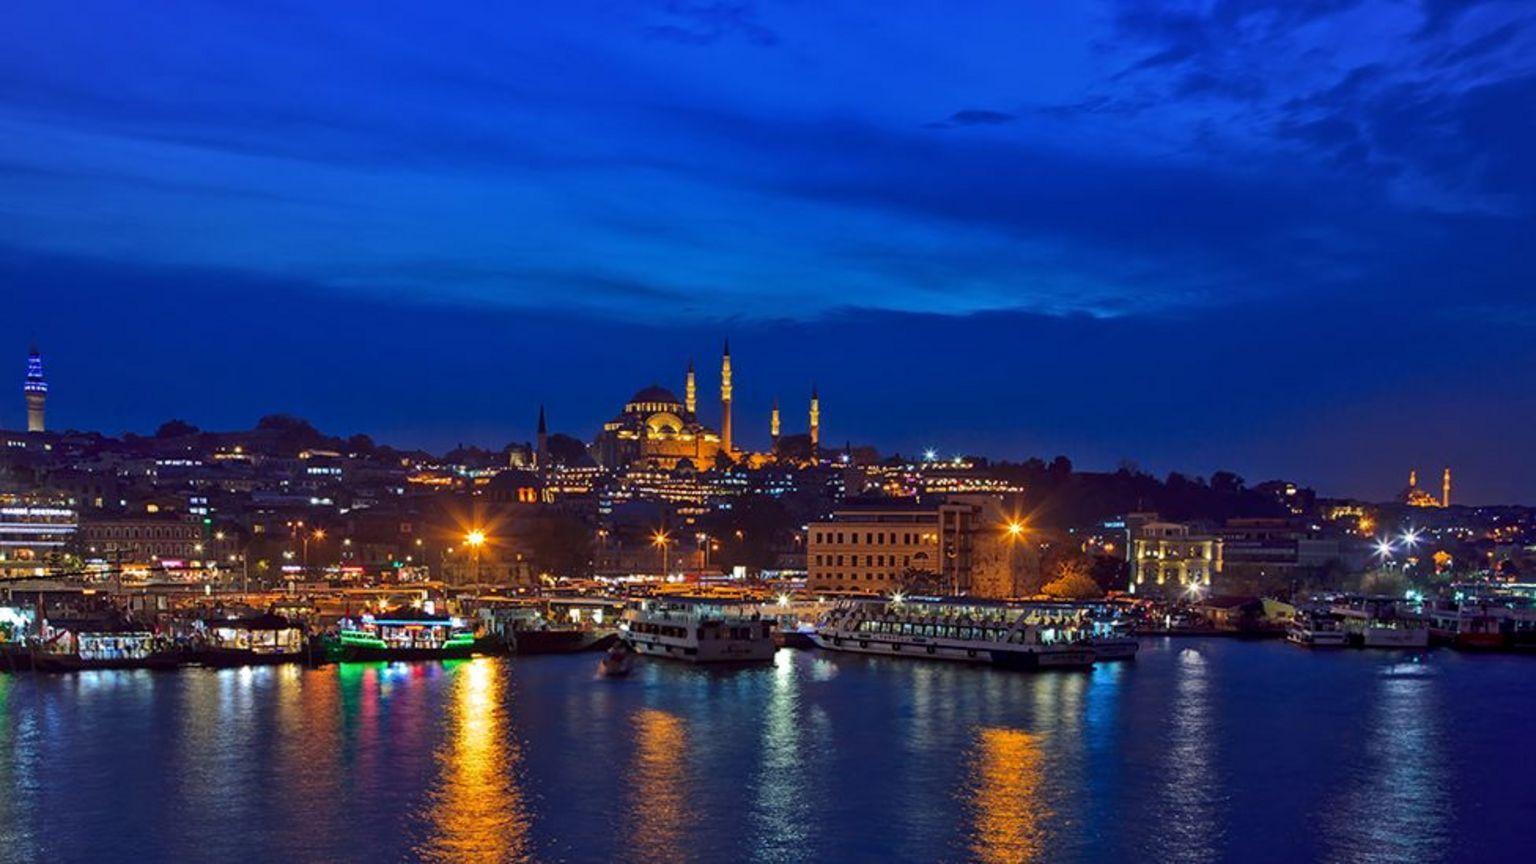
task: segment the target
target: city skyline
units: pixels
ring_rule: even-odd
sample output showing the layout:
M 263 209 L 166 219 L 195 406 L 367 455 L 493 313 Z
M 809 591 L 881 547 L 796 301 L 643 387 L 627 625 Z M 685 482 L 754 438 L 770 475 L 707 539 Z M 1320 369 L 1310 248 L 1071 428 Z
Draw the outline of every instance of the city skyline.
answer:
M 669 469 L 679 456 L 688 456 L 701 467 L 709 467 L 716 447 L 740 460 L 764 458 L 778 454 L 781 440 L 798 436 L 807 439 L 813 458 L 819 448 L 823 459 L 839 447 L 826 445 L 821 436 L 821 389 L 813 383 L 806 397 L 804 431 L 783 425 L 780 396 L 773 396 L 766 419 L 766 447 L 753 440 L 731 447 L 728 434 L 698 424 L 710 416 L 707 412 L 696 414 L 699 380 L 693 359 L 689 360 L 682 377 L 684 397 L 678 397 L 669 386 L 657 380 L 637 391 L 621 415 L 599 425 L 599 430 L 589 435 L 571 429 L 548 429 L 546 405 L 539 404 L 533 433 L 523 439 L 513 438 L 503 443 L 457 440 L 451 448 L 377 439 L 377 444 L 441 452 L 462 447 L 473 447 L 492 452 L 517 446 L 531 447 L 530 456 L 541 466 L 547 457 L 547 437 L 552 434 L 566 434 L 582 442 L 596 461 L 611 465 L 617 460 L 635 458 L 639 453 L 616 457 L 610 431 L 618 429 L 632 407 L 648 413 L 674 411 L 681 421 L 682 426 L 671 433 L 689 432 L 686 441 L 696 438 L 706 452 L 678 451 L 671 451 L 665 443 L 643 457 Z M 48 391 L 41 353 L 35 345 L 29 349 L 23 385 L 27 433 L 63 431 L 44 424 L 45 398 Z M 946 450 L 927 444 L 914 452 L 880 452 L 881 458 L 902 456 L 911 461 L 930 462 L 981 456 L 1000 462 L 1021 462 L 1030 458 L 1055 458 L 1069 454 L 1000 455 L 974 451 Z M 1451 467 L 1444 466 L 1441 497 L 1435 499 L 1416 484 L 1417 467 L 1408 468 L 1408 484 L 1377 500 L 1399 499 L 1421 506 L 1451 507 Z M 720 377 L 718 418 L 722 430 L 729 429 L 732 415 L 732 385 L 730 345 L 726 340 Z M 174 416 L 155 424 L 156 429 L 111 431 L 97 428 L 68 427 L 69 431 L 95 432 L 108 435 L 125 434 L 151 435 L 164 423 L 187 422 L 187 416 Z M 1234 471 L 1231 465 L 1202 473 L 1174 468 L 1165 473 L 1203 478 L 1209 474 Z M 321 429 L 321 433 L 345 437 L 356 434 L 375 436 L 363 429 Z M 1124 458 L 1115 467 L 1148 470 L 1133 459 Z M 241 431 L 236 427 L 205 429 L 194 422 L 194 429 L 225 434 Z M 1297 478 L 1245 478 L 1250 482 L 1293 481 Z M 1332 497 L 1372 500 L 1370 495 L 1337 494 Z M 864 446 L 870 442 L 845 439 L 844 446 Z M 1474 506 L 1521 503 L 1517 502 L 1471 502 Z M 1078 470 L 1110 470 L 1096 466 L 1075 465 Z M 265 412 L 262 417 L 277 415 L 298 417 L 288 412 Z M 657 400 L 677 403 L 671 406 L 653 403 Z M 1458 495 L 1455 505 L 1467 505 Z
M 1536 422 L 1529 243 L 1536 203 L 1528 106 L 1536 92 L 1532 24 L 1516 3 L 1144 3 L 934 13 L 920 5 L 793 10 L 776 4 L 551 5 L 538 14 L 487 7 L 472 15 L 327 7 L 304 16 L 211 9 L 142 17 L 108 4 L 67 16 L 39 4 L 17 9 L 0 71 L 0 168 L 11 191 L 0 219 L 0 281 L 14 325 L 4 356 L 20 357 L 34 340 L 48 357 L 53 425 L 146 432 L 170 416 L 232 429 L 279 411 L 416 447 L 528 440 L 537 404 L 548 404 L 555 428 L 587 434 L 634 388 L 656 381 L 677 390 L 679 361 L 708 356 L 728 334 L 737 350 L 737 428 L 760 442 L 776 397 L 789 429 L 810 382 L 823 387 L 828 445 L 851 440 L 912 454 L 928 447 L 1011 458 L 1061 453 L 1098 470 L 1128 458 L 1153 471 L 1295 478 L 1329 494 L 1390 498 L 1409 470 L 1454 466 L 1464 501 L 1536 501 L 1536 454 L 1506 443 Z M 0 413 L 7 428 L 24 422 L 9 399 Z

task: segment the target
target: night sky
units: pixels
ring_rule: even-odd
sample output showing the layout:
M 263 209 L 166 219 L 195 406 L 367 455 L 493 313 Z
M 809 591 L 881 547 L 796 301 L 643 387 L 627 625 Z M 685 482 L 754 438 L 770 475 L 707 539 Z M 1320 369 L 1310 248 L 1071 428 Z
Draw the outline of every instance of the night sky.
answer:
M 556 429 L 589 438 L 633 391 L 656 380 L 678 391 L 692 356 L 712 423 L 720 341 L 729 336 L 736 368 L 738 441 L 766 447 L 768 404 L 780 397 L 787 432 L 801 431 L 810 384 L 821 388 L 825 440 L 1010 457 L 1068 455 L 1081 467 L 1111 469 L 1124 458 L 1155 472 L 1233 469 L 1253 481 L 1285 476 L 1332 494 L 1388 498 L 1415 467 L 1432 479 L 1451 464 L 1462 502 L 1536 501 L 1536 10 L 1527 2 L 1284 0 L 1217 2 L 658 2 L 380 3 L 141 3 L 9 2 L 0 38 L 0 353 L 17 389 L 0 403 L 0 426 L 24 424 L 20 384 L 29 342 L 40 344 L 49 370 L 51 426 L 146 432 L 173 415 L 208 428 L 246 427 L 263 413 L 297 412 L 328 431 L 438 448 L 529 439 L 540 401 Z

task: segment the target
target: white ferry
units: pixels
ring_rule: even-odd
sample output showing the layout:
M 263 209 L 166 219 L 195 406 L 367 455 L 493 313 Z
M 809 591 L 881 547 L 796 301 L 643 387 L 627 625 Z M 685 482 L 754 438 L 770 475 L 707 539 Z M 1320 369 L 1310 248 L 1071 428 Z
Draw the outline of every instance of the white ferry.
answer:
M 1415 649 L 1428 647 L 1430 637 L 1429 626 L 1420 617 L 1399 615 L 1395 603 L 1367 600 L 1354 603 L 1335 604 L 1330 610 L 1339 620 L 1350 642 L 1366 648 Z
M 1336 620 L 1326 614 L 1298 610 L 1287 632 L 1287 640 L 1294 644 L 1312 648 L 1341 647 L 1347 645 L 1347 635 Z
M 772 619 L 762 616 L 751 603 L 706 598 L 656 597 L 630 601 L 620 624 L 621 636 L 639 655 L 670 658 L 697 663 L 722 662 L 761 662 L 771 660 L 776 650 Z
M 1091 642 L 1091 627 L 1081 615 L 977 601 L 957 600 L 899 599 L 852 599 L 839 602 L 823 617 L 813 638 L 819 648 L 859 653 L 992 664 L 1006 669 L 1087 669 L 1097 657 Z

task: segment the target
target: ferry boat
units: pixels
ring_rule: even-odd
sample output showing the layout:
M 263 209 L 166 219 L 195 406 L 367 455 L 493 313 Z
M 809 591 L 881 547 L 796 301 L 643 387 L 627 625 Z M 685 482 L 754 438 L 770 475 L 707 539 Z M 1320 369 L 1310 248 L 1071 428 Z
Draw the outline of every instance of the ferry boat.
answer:
M 291 662 L 305 662 L 309 656 L 305 628 L 278 614 L 265 614 L 253 617 L 204 620 L 204 634 L 193 658 L 205 666 L 224 667 L 251 665 L 266 665 Z
M 337 662 L 454 659 L 468 658 L 475 653 L 477 644 L 474 632 L 456 617 L 406 609 L 375 615 L 364 614 L 355 620 L 343 619 L 337 632 L 323 637 L 322 642 L 326 659 Z
M 1011 669 L 1087 669 L 1094 663 L 1097 653 L 1091 642 L 1091 629 L 1078 615 L 1040 615 L 1040 611 L 1006 604 L 964 600 L 883 598 L 841 600 L 822 619 L 813 638 L 819 648 L 847 652 L 988 664 Z
M 1287 640 L 1294 644 L 1313 648 L 1344 647 L 1347 643 L 1347 635 L 1335 619 L 1324 613 L 1302 610 L 1298 610 L 1287 632 Z
M 1362 601 L 1352 604 L 1335 604 L 1330 612 L 1340 620 L 1348 642 L 1359 647 L 1393 649 L 1418 649 L 1428 647 L 1430 636 L 1429 627 L 1418 618 L 1398 615 L 1394 604 L 1375 601 Z
M 638 655 L 670 658 L 697 663 L 722 662 L 763 662 L 771 660 L 776 650 L 772 620 L 761 615 L 753 604 L 743 601 L 681 597 L 656 597 L 632 600 L 625 610 L 621 624 L 621 637 Z

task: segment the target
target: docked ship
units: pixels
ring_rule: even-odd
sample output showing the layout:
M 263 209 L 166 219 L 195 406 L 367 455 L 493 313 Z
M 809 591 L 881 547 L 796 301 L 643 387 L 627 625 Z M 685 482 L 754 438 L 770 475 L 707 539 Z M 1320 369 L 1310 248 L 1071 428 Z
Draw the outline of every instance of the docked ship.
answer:
M 265 614 L 251 617 L 204 620 L 204 633 L 193 653 L 195 660 L 205 666 L 224 667 L 304 662 L 309 658 L 308 643 L 303 626 L 280 615 Z
M 31 652 L 32 667 L 39 672 L 64 672 L 103 669 L 175 669 L 186 659 L 183 653 L 149 631 L 135 628 L 125 622 L 118 625 L 84 624 L 60 621 L 47 621 L 44 627 L 44 633 Z
M 1429 628 L 1420 617 L 1397 614 L 1396 603 L 1368 600 L 1334 605 L 1330 611 L 1340 622 L 1348 643 L 1360 647 L 1394 649 L 1419 649 L 1428 647 L 1430 638 Z
M 403 609 L 377 615 L 364 614 L 356 619 L 342 619 L 337 632 L 324 636 L 321 641 L 326 659 L 337 662 L 458 659 L 467 658 L 477 652 L 475 633 L 456 617 L 409 609 Z
M 994 603 L 960 600 L 898 599 L 850 599 L 839 602 L 823 617 L 813 638 L 819 648 L 857 653 L 989 664 L 1010 669 L 1088 669 L 1096 660 L 1091 624 L 1081 615 Z
M 698 663 L 761 662 L 771 660 L 776 650 L 772 619 L 762 616 L 751 602 L 705 598 L 673 597 L 654 597 L 634 600 L 626 607 L 621 624 L 621 637 L 639 656 L 668 658 Z
M 1287 631 L 1287 640 L 1294 644 L 1314 648 L 1343 647 L 1348 644 L 1348 636 L 1338 620 L 1324 611 L 1298 609 Z

